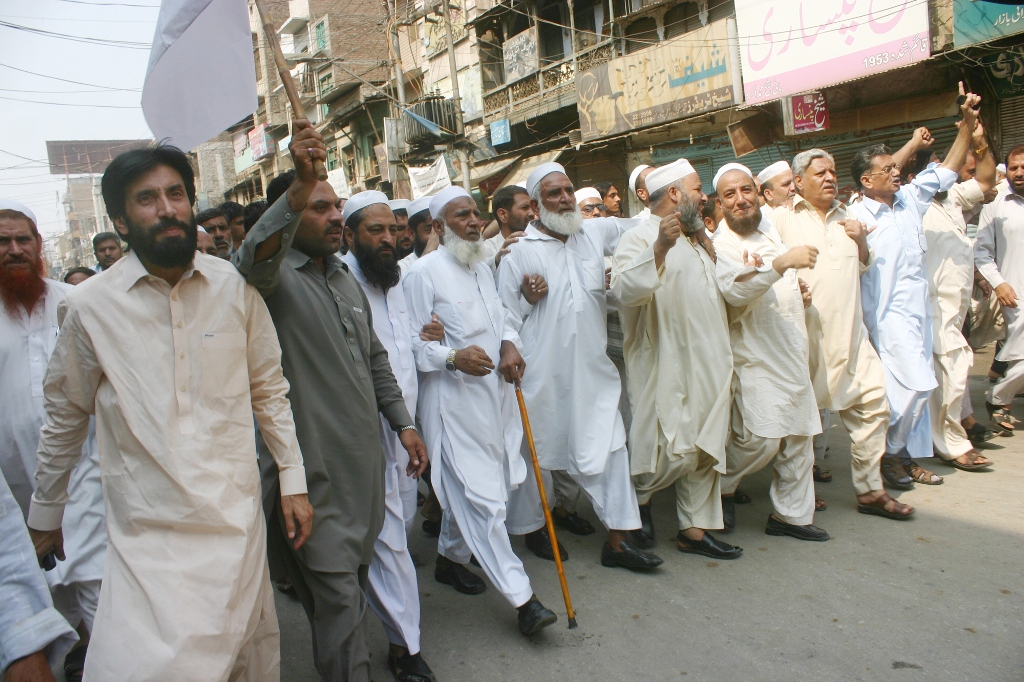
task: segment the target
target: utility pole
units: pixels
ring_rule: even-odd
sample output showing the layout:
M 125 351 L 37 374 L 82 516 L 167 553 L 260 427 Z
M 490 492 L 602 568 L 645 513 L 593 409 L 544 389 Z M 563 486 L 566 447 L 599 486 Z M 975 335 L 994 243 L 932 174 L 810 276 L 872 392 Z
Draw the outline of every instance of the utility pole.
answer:
M 456 132 L 463 138 L 463 144 L 457 148 L 463 171 L 463 185 L 467 192 L 472 192 L 472 187 L 468 154 L 465 143 L 465 132 L 462 105 L 457 75 L 458 75 L 453 32 L 450 15 L 448 0 L 444 0 L 440 6 L 446 33 L 450 72 L 450 77 L 452 84 L 453 97 L 456 113 L 457 128 Z
M 405 78 L 401 60 L 401 47 L 398 26 L 398 20 L 395 0 L 387 0 L 386 6 L 390 14 L 392 47 L 395 54 L 393 64 L 393 71 L 396 84 L 396 93 L 400 109 L 398 113 L 397 124 L 404 149 L 404 142 L 405 118 L 402 109 L 406 107 Z M 403 189 L 409 188 L 408 175 L 405 165 L 399 162 L 395 164 L 395 176 L 392 185 L 395 198 L 400 198 L 398 194 L 400 185 Z

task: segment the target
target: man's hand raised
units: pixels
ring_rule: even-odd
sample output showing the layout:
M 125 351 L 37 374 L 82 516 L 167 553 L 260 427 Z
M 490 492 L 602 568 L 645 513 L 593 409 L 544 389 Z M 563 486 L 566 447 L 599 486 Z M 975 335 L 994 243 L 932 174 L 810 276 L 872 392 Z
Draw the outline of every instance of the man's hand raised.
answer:
M 315 159 L 326 163 L 327 155 L 326 148 L 321 135 L 307 119 L 295 119 L 292 125 L 292 138 L 289 144 L 289 149 L 295 169 L 296 176 L 288 191 L 288 202 L 293 211 L 303 211 L 310 195 L 319 181 L 314 166 Z
M 288 538 L 293 541 L 293 549 L 298 549 L 304 545 L 311 533 L 314 512 L 307 495 L 303 494 L 281 496 L 281 506 Z
M 676 243 L 679 238 L 682 234 L 682 226 L 678 215 L 673 213 L 662 218 L 659 227 L 659 233 L 654 245 L 655 264 L 659 269 L 663 264 L 667 253 Z
M 787 269 L 802 269 L 806 268 L 813 269 L 816 263 L 818 252 L 816 247 L 808 245 L 800 245 L 790 249 L 780 256 L 774 259 L 772 266 L 779 274 L 783 274 Z

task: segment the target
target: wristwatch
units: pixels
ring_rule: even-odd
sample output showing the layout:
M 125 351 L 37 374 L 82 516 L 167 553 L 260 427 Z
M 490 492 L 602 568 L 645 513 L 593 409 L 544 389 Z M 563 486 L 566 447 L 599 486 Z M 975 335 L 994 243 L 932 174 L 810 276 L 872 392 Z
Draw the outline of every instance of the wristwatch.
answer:
M 446 360 L 446 368 L 450 371 L 456 371 L 455 358 L 458 350 L 452 349 L 448 354 Z

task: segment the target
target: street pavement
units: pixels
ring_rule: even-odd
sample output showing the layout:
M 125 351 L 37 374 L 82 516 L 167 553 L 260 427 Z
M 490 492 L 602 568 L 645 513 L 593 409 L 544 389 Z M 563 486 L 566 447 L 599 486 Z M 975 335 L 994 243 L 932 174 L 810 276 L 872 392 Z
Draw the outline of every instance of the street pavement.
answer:
M 829 506 L 814 519 L 833 536 L 828 543 L 813 543 L 764 535 L 771 470 L 752 476 L 741 487 L 755 498 L 753 504 L 738 507 L 738 529 L 725 538 L 746 550 L 737 561 L 716 561 L 675 551 L 675 504 L 670 490 L 655 496 L 653 505 L 663 567 L 646 576 L 599 565 L 603 532 L 581 538 L 564 533 L 560 537 L 571 556 L 565 567 L 579 628 L 568 630 L 554 563 L 536 559 L 519 538 L 512 539 L 542 602 L 558 614 L 559 622 L 530 640 L 518 635 L 515 611 L 490 584 L 482 596 L 464 596 L 432 579 L 436 543 L 415 526 L 410 545 L 417 560 L 422 608 L 422 652 L 440 682 L 548 680 L 690 680 L 734 682 L 738 680 L 924 680 L 1019 681 L 1024 679 L 1024 522 L 1024 430 L 1011 438 L 996 438 L 984 452 L 997 463 L 990 473 L 964 473 L 928 459 L 921 463 L 945 477 L 944 484 L 892 495 L 918 508 L 913 521 L 897 522 L 858 514 L 850 478 L 849 439 L 840 424 L 832 426 L 825 468 L 833 472 L 834 481 L 816 487 Z M 282 681 L 316 681 L 307 618 L 297 602 L 278 592 L 277 606 L 282 632 Z M 386 665 L 387 643 L 382 626 L 372 611 L 368 616 L 375 682 L 392 680 Z M 980 421 L 988 423 L 983 407 L 991 350 L 977 355 L 971 388 Z M 1024 406 L 1017 402 L 1014 415 L 1024 419 Z M 589 507 L 582 513 L 598 525 Z

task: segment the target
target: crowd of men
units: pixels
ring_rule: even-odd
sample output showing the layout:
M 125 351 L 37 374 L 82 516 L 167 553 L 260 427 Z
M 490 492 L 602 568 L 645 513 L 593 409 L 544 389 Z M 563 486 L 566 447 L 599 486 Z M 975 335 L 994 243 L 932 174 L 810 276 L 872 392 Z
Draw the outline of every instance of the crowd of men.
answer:
M 994 434 L 975 420 L 966 388 L 973 350 L 1004 332 L 985 405 L 996 432 L 1013 435 L 1012 398 L 1024 389 L 1024 329 L 1015 293 L 1024 280 L 1024 146 L 1008 150 L 1002 183 L 979 116 L 980 97 L 962 91 L 957 137 L 940 159 L 924 127 L 899 151 L 873 145 L 856 154 L 850 170 L 860 195 L 843 203 L 833 155 L 813 147 L 755 174 L 737 162 L 718 168 L 710 196 L 688 160 L 634 168 L 627 187 L 645 209 L 626 219 L 622 196 L 611 182 L 576 189 L 564 167 L 550 162 L 494 194 L 490 225 L 469 192 L 454 186 L 408 202 L 370 189 L 343 200 L 315 172 L 327 149 L 309 121 L 294 121 L 290 149 L 295 167 L 268 184 L 266 200 L 245 207 L 231 202 L 194 214 L 195 180 L 186 154 L 164 145 L 117 156 L 102 177 L 104 204 L 117 232 L 95 237 L 96 269 L 71 269 L 62 284 L 47 278 L 35 216 L 25 205 L 0 200 L 0 373 L 5 387 L 0 456 L 0 669 L 12 680 L 46 680 L 61 661 L 68 679 L 279 679 L 280 651 L 273 583 L 297 597 L 310 619 L 315 666 L 324 680 L 370 680 L 367 606 L 382 620 L 390 644 L 388 664 L 397 681 L 435 680 L 420 650 L 419 588 L 408 539 L 422 504 L 423 530 L 438 537 L 434 579 L 466 595 L 480 594 L 491 584 L 515 608 L 521 634 L 531 636 L 558 620 L 538 599 L 510 536 L 544 559 L 570 558 L 549 533 L 514 390 L 521 388 L 555 525 L 582 536 L 596 530 L 577 510 L 584 495 L 608 534 L 597 561 L 607 567 L 649 572 L 661 565 L 651 505 L 655 492 L 674 489 L 678 551 L 728 561 L 744 552 L 723 538 L 737 526 L 744 477 L 772 466 L 766 534 L 826 542 L 830 534 L 813 522 L 825 506 L 814 487 L 832 476 L 818 465 L 835 417 L 851 436 L 851 473 L 859 513 L 908 520 L 915 510 L 885 492 L 944 482 L 921 462 L 934 456 L 962 471 L 988 470 L 993 463 L 975 448 Z M 621 361 L 607 350 L 612 322 L 623 329 Z

